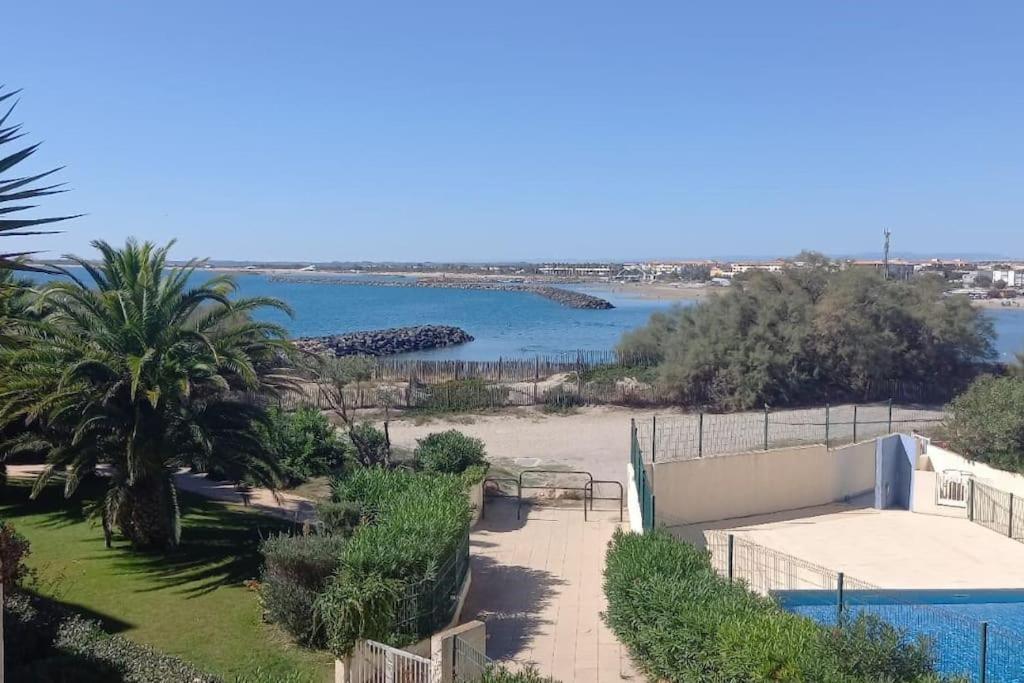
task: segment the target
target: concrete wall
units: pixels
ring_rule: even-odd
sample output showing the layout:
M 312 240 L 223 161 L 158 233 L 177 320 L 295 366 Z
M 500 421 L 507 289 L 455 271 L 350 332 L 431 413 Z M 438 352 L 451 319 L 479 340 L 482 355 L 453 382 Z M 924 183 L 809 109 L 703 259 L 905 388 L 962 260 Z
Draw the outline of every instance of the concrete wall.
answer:
M 961 518 L 967 518 L 967 507 L 955 507 L 936 504 L 937 473 L 932 471 L 925 471 L 919 470 L 914 472 L 912 502 L 911 511 L 916 513 Z
M 940 472 L 946 469 L 964 470 L 973 474 L 978 480 L 1008 492 L 1024 496 L 1024 476 L 1017 474 L 996 469 L 984 464 L 970 460 L 961 455 L 954 452 L 940 447 L 922 438 L 923 450 L 918 463 L 918 469 Z
M 692 524 L 810 507 L 847 499 L 872 491 L 875 483 L 875 441 L 871 440 L 828 451 L 823 445 L 788 448 L 653 464 L 653 485 L 657 499 L 656 524 L 674 525 Z

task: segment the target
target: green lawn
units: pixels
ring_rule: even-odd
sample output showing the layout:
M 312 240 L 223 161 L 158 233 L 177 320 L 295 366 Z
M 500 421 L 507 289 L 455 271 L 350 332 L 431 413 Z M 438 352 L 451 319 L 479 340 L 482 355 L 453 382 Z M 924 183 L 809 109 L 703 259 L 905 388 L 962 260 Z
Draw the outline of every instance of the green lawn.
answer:
M 260 670 L 267 681 L 296 671 L 308 681 L 328 681 L 332 658 L 293 646 L 274 628 L 262 623 L 257 595 L 243 584 L 259 574 L 258 539 L 283 526 L 264 515 L 182 494 L 183 521 L 182 546 L 174 553 L 157 555 L 132 553 L 122 541 L 106 550 L 99 524 L 83 516 L 83 500 L 64 501 L 60 486 L 51 486 L 36 501 L 29 500 L 27 482 L 12 480 L 0 497 L 0 515 L 31 541 L 30 565 L 38 572 L 37 592 L 62 601 L 104 621 L 106 628 L 187 660 L 228 680 Z M 84 493 L 85 500 L 93 499 L 99 490 L 95 484 Z

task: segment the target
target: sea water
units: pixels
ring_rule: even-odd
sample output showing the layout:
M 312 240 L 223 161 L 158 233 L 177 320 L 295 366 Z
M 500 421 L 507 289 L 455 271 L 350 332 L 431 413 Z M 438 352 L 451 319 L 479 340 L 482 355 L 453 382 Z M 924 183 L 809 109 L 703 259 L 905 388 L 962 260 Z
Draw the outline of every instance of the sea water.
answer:
M 302 282 L 275 281 L 265 274 L 235 273 L 240 296 L 271 296 L 285 301 L 294 311 L 292 318 L 271 310 L 261 315 L 284 326 L 293 336 L 320 336 L 354 331 L 428 324 L 455 325 L 465 330 L 476 339 L 468 344 L 414 354 L 410 357 L 441 359 L 489 360 L 562 354 L 583 350 L 612 350 L 625 332 L 643 326 L 654 312 L 669 310 L 674 305 L 693 305 L 693 301 L 674 302 L 644 299 L 591 286 L 578 288 L 611 301 L 617 308 L 605 310 L 572 309 L 531 293 L 496 291 L 348 285 L 340 286 Z M 1024 309 L 988 309 L 985 313 L 993 319 L 998 336 L 996 344 L 1001 360 L 1011 360 L 1016 352 L 1024 350 Z M 199 271 L 193 277 L 199 282 L 213 276 L 213 272 Z M 381 280 L 381 276 L 367 276 L 362 279 Z

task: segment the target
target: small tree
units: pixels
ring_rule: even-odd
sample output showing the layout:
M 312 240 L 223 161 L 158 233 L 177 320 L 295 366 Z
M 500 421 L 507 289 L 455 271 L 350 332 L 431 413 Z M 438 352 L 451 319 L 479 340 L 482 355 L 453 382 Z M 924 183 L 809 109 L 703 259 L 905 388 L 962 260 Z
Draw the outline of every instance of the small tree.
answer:
M 354 388 L 359 393 L 362 384 L 372 378 L 373 360 L 364 356 L 337 358 L 318 358 L 313 364 L 323 394 L 335 415 L 341 420 L 353 445 L 357 461 L 364 466 L 382 465 L 391 468 L 391 447 L 388 427 L 390 404 L 385 400 L 385 416 L 383 433 L 368 422 L 359 422 L 357 418 L 359 407 L 351 401 L 350 394 Z

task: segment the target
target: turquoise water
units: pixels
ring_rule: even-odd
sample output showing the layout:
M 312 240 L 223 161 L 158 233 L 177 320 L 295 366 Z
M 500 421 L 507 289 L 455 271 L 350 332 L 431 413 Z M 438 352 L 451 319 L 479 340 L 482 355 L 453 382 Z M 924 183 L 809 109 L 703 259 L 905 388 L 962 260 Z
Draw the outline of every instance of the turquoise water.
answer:
M 294 336 L 315 336 L 362 330 L 425 324 L 446 324 L 461 327 L 475 337 L 475 341 L 465 345 L 415 354 L 424 358 L 482 360 L 568 353 L 578 350 L 607 350 L 613 348 L 624 332 L 643 325 L 654 311 L 669 309 L 671 303 L 633 298 L 591 287 L 580 289 L 610 300 L 617 307 L 609 310 L 582 310 L 568 308 L 530 293 L 361 286 L 334 286 L 295 282 L 271 282 L 267 276 L 259 274 L 240 274 L 236 277 L 242 295 L 265 295 L 283 299 L 294 309 L 295 315 L 290 319 L 271 313 L 268 317 L 283 324 Z M 997 344 L 1002 357 L 1007 360 L 1018 350 L 1024 349 L 1024 310 L 994 310 L 987 313 L 994 319 L 999 337 Z M 210 277 L 207 272 L 196 274 L 196 279 Z
M 907 590 L 847 591 L 845 595 L 846 613 L 852 616 L 862 613 L 873 614 L 906 631 L 909 637 L 924 636 L 932 642 L 938 671 L 948 675 L 962 675 L 973 681 L 979 680 L 981 653 L 981 621 L 989 624 L 986 653 L 987 681 L 1005 683 L 1024 683 L 1024 590 L 1009 589 L 1005 590 Z M 836 595 L 834 591 L 798 590 L 776 592 L 775 596 L 785 609 L 827 625 L 836 624 Z

